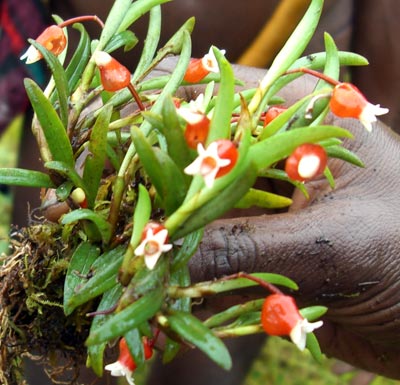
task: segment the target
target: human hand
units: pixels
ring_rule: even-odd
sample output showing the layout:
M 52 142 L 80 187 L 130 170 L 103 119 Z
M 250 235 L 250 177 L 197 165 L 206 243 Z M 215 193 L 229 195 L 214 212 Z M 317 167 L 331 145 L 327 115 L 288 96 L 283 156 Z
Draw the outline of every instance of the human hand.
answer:
M 323 350 L 328 355 L 342 359 L 356 366 L 391 377 L 400 378 L 399 339 L 399 288 L 400 270 L 397 263 L 400 243 L 399 227 L 400 223 L 400 214 L 397 202 L 400 172 L 397 160 L 400 150 L 400 139 L 389 128 L 378 122 L 370 134 L 355 120 L 342 120 L 329 116 L 328 123 L 347 128 L 354 133 L 355 139 L 346 141 L 345 146 L 359 155 L 366 167 L 361 169 L 339 160 L 330 161 L 329 166 L 335 178 L 336 187 L 333 191 L 324 178 L 306 183 L 311 198 L 307 199 L 298 191 L 294 191 L 292 208 L 286 213 L 269 215 L 245 216 L 219 220 L 208 226 L 199 250 L 190 263 L 193 280 L 208 280 L 241 271 L 250 272 L 275 272 L 289 277 L 298 283 L 300 290 L 294 294 L 300 305 L 321 304 L 329 307 L 323 328 L 317 333 Z M 281 93 L 290 103 L 304 95 L 313 83 L 304 77 Z M 258 70 L 240 67 L 236 69 L 238 78 L 246 81 L 249 86 L 254 86 L 263 75 Z M 200 91 L 195 86 L 185 89 L 186 97 L 193 98 Z

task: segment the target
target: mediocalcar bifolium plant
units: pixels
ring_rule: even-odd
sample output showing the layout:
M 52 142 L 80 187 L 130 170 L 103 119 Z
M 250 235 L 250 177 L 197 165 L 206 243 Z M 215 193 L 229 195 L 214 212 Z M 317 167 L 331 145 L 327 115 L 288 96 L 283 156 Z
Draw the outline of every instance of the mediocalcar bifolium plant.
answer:
M 11 253 L 2 257 L 0 311 L 1 364 L 0 381 L 6 385 L 23 383 L 22 356 L 33 355 L 50 360 L 56 352 L 62 352 L 62 363 L 50 362 L 55 378 L 60 364 L 72 369 L 86 364 L 100 377 L 109 372 L 133 382 L 134 371 L 156 352 L 168 363 L 183 347 L 194 346 L 227 371 L 233 363 L 222 338 L 258 333 L 288 336 L 301 349 L 308 348 L 317 359 L 322 358 L 313 330 L 323 324 L 317 320 L 327 309 L 315 306 L 299 310 L 289 293 L 297 289 L 296 282 L 278 274 L 240 272 L 208 282 L 191 283 L 188 264 L 201 242 L 204 227 L 231 209 L 258 206 L 265 209 L 289 207 L 292 199 L 257 189 L 254 182 L 259 178 L 283 179 L 308 195 L 305 182 L 323 174 L 334 187 L 334 181 L 327 165 L 327 158 L 333 156 L 358 166 L 363 164 L 356 155 L 341 146 L 342 140 L 353 135 L 343 128 L 324 124 L 324 118 L 330 110 L 339 116 L 357 118 L 369 129 L 376 116 L 387 111 L 369 103 L 353 85 L 338 81 L 340 66 L 366 65 L 364 57 L 348 52 L 338 52 L 330 35 L 325 35 L 325 52 L 300 57 L 316 28 L 324 0 L 312 0 L 303 18 L 256 89 L 244 89 L 222 50 L 212 45 L 203 58 L 191 59 L 191 36 L 195 21 L 191 18 L 160 48 L 161 5 L 169 0 L 116 0 L 105 22 L 94 16 L 83 16 L 68 20 L 55 19 L 55 23 L 36 38 L 21 59 L 30 63 L 44 59 L 52 76 L 44 91 L 32 79 L 25 79 L 25 87 L 34 112 L 32 126 L 45 172 L 15 168 L 0 169 L 0 184 L 38 187 L 43 205 L 29 212 L 31 225 L 11 232 Z M 206 320 L 200 320 L 193 311 L 201 298 L 256 285 L 266 288 L 265 296 L 226 309 Z M 149 12 L 148 33 L 136 68 L 128 69 L 113 57 L 113 51 L 136 49 L 135 21 Z M 276 93 L 305 72 L 319 78 L 314 90 L 293 105 L 283 107 L 284 102 Z M 182 100 L 177 92 L 180 88 L 195 83 L 203 84 L 205 91 L 194 100 Z M 153 71 L 168 56 L 176 56 L 176 65 L 170 74 Z M 83 26 L 88 22 L 97 22 L 102 28 L 98 39 L 91 39 Z M 114 344 L 120 346 L 120 357 L 113 363 L 105 362 L 105 351 Z M 68 46 L 68 28 L 79 30 L 80 40 L 76 47 Z M 287 158 L 286 168 L 280 170 L 276 165 Z

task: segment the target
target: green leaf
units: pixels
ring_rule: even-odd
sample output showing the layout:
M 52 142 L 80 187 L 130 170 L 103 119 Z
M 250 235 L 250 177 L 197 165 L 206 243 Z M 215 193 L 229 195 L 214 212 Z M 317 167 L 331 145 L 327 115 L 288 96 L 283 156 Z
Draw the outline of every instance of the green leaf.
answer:
M 161 288 L 160 288 L 145 295 L 119 312 L 113 315 L 102 325 L 91 332 L 86 342 L 87 346 L 99 344 L 108 341 L 125 334 L 129 331 L 137 327 L 152 318 L 159 310 L 164 301 L 164 297 Z
M 306 340 L 306 346 L 315 360 L 319 363 L 322 363 L 324 357 L 320 348 L 319 343 L 314 333 L 307 333 Z
M 229 370 L 232 365 L 231 357 L 226 347 L 222 341 L 212 333 L 210 329 L 203 325 L 202 322 L 192 315 L 185 312 L 175 311 L 167 317 L 170 328 L 184 339 L 197 347 L 211 359 L 225 370 Z
M 50 177 L 46 174 L 38 171 L 22 169 L 18 168 L 0 168 L 0 184 L 20 186 L 31 187 L 38 187 L 51 188 L 55 187 Z
M 171 263 L 171 270 L 174 271 L 178 270 L 186 266 L 190 259 L 196 251 L 203 237 L 204 231 L 205 229 L 201 228 L 187 235 L 184 239 L 182 244 L 177 252 L 174 257 Z
M 80 39 L 75 51 L 66 69 L 65 73 L 68 81 L 68 85 L 69 93 L 72 93 L 75 89 L 88 62 L 90 58 L 90 38 L 86 30 L 82 24 L 77 23 L 72 26 L 76 29 L 80 31 Z
M 235 204 L 235 208 L 239 208 L 243 209 L 248 208 L 255 206 L 268 209 L 272 209 L 288 207 L 292 204 L 292 199 L 280 195 L 257 189 L 252 188 Z
M 251 113 L 256 112 L 255 116 L 257 120 L 268 101 L 264 97 L 270 87 L 294 62 L 301 55 L 311 39 L 317 26 L 323 7 L 323 0 L 312 0 L 310 5 L 305 14 L 291 35 L 286 42 L 284 46 L 276 56 L 268 71 L 265 76 L 261 81 L 256 93 L 249 104 L 249 109 Z
M 324 315 L 327 312 L 328 308 L 324 306 L 310 306 L 300 310 L 300 314 L 309 321 L 314 321 L 318 319 Z
M 108 43 L 104 49 L 105 52 L 111 53 L 121 47 L 124 47 L 124 52 L 126 52 L 130 50 L 134 47 L 135 47 L 138 42 L 138 39 L 135 34 L 131 31 L 123 31 L 114 35 L 110 41 Z
M 221 79 L 220 81 L 218 94 L 213 114 L 210 125 L 210 131 L 207 140 L 208 144 L 216 140 L 230 138 L 231 123 L 233 104 L 235 79 L 234 77 L 233 70 L 230 64 L 221 52 L 217 48 L 213 47 L 213 51 L 218 63 Z
M 133 2 L 125 14 L 123 21 L 120 26 L 118 30 L 119 32 L 125 30 L 143 15 L 158 5 L 171 1 L 172 0 L 138 0 Z
M 124 250 L 124 247 L 118 247 L 108 252 L 101 255 L 95 260 L 90 269 L 93 275 L 90 279 L 72 294 L 65 305 L 64 310 L 66 315 L 71 314 L 74 309 L 81 305 L 111 289 L 116 285 L 116 277 L 121 264 Z
M 154 6 L 150 11 L 149 22 L 149 26 L 140 58 L 135 70 L 132 76 L 132 81 L 136 81 L 137 79 L 150 65 L 156 52 L 160 37 L 161 31 L 161 11 L 160 6 Z
M 89 209 L 77 209 L 79 210 L 74 210 L 68 213 L 63 216 L 61 222 L 63 225 L 81 221 L 86 220 L 93 222 L 98 230 L 101 236 L 103 243 L 106 244 L 108 243 L 111 237 L 111 227 L 109 223 L 101 216 L 93 211 Z
M 138 190 L 138 199 L 135 208 L 133 219 L 133 229 L 130 241 L 130 244 L 125 253 L 121 269 L 120 279 L 122 283 L 127 283 L 131 278 L 134 272 L 134 266 L 132 266 L 132 261 L 134 257 L 134 251 L 137 246 L 141 240 L 143 230 L 145 226 L 148 222 L 150 218 L 152 208 L 150 196 L 148 190 L 144 186 L 140 184 Z
M 88 347 L 88 361 L 87 366 L 92 368 L 95 374 L 100 377 L 103 375 L 103 366 L 104 368 L 103 360 L 104 352 L 107 344 L 105 342 L 96 345 L 92 345 Z M 122 293 L 122 285 L 116 285 L 115 287 L 108 291 L 104 293 L 96 312 L 103 312 L 113 308 L 117 302 Z M 104 322 L 112 316 L 109 314 L 99 314 L 94 317 L 91 324 L 91 331 L 96 329 L 101 326 Z
M 365 167 L 365 166 L 362 160 L 353 152 L 345 147 L 339 146 L 333 145 L 335 146 L 330 146 L 325 148 L 327 155 L 332 158 L 337 158 L 359 167 Z
M 116 33 L 124 30 L 127 28 L 122 28 L 123 19 L 124 20 L 131 5 L 132 0 L 115 0 L 106 20 L 105 25 L 101 33 L 98 44 L 95 50 L 103 50 Z
M 68 304 L 76 289 L 80 287 L 84 283 L 87 281 L 86 275 L 90 272 L 90 269 L 93 263 L 97 258 L 99 256 L 100 252 L 99 248 L 89 243 L 83 241 L 76 249 L 71 258 L 68 268 L 65 280 L 64 287 L 64 307 L 66 313 L 70 315 L 70 309 L 68 309 Z
M 44 59 L 48 65 L 51 71 L 55 84 L 57 92 L 59 104 L 60 114 L 60 118 L 63 125 L 66 129 L 68 125 L 68 97 L 69 93 L 68 84 L 67 78 L 63 67 L 58 59 L 53 53 L 49 51 L 43 46 L 32 39 L 27 40 L 42 54 Z
M 97 118 L 95 123 L 91 131 L 88 148 L 89 154 L 86 159 L 83 175 L 83 180 L 86 187 L 88 207 L 93 209 L 103 172 L 106 158 L 107 146 L 107 134 L 112 112 L 111 106 L 105 106 L 101 111 Z
M 26 78 L 24 80 L 24 84 L 31 103 L 42 129 L 51 158 L 50 159 L 44 158 L 43 161 L 48 161 L 52 160 L 64 162 L 70 166 L 74 165 L 73 153 L 71 145 L 64 126 L 53 107 L 40 88 L 33 80 Z
M 183 174 L 169 156 L 158 148 L 152 147 L 142 132 L 138 128 L 133 126 L 131 130 L 133 141 L 141 162 L 146 172 L 157 191 L 167 215 L 176 210 L 184 199 L 186 191 L 186 184 Z
M 352 138 L 352 134 L 348 131 L 339 127 L 325 125 L 327 126 L 319 126 L 303 127 L 280 133 L 255 144 L 250 148 L 249 153 L 250 157 L 260 171 L 269 167 L 278 161 L 288 156 L 293 152 L 295 148 L 304 143 L 313 143 L 333 137 L 343 137 Z
M 160 130 L 165 137 L 168 145 L 168 153 L 172 159 L 180 169 L 184 169 L 191 161 L 191 156 L 190 151 L 185 140 L 178 116 L 176 112 L 176 108 L 171 98 L 166 98 L 163 105 L 162 114 L 163 123 Z
M 144 353 L 142 338 L 141 334 L 138 328 L 135 328 L 130 330 L 124 335 L 129 351 L 130 352 L 137 367 L 139 367 L 143 364 L 145 360 Z

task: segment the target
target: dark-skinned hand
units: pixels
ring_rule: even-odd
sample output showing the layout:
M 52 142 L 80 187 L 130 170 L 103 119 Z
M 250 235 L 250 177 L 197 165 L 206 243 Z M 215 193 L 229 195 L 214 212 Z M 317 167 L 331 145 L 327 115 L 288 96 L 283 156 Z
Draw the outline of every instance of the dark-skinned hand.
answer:
M 365 162 L 365 168 L 359 168 L 336 159 L 330 161 L 329 166 L 335 178 L 336 186 L 333 191 L 324 178 L 306 184 L 311 197 L 307 199 L 298 191 L 294 191 L 292 207 L 286 213 L 238 217 L 218 220 L 207 226 L 204 238 L 197 253 L 192 260 L 190 268 L 194 281 L 209 280 L 242 271 L 249 272 L 271 272 L 283 274 L 296 281 L 300 288 L 294 295 L 300 305 L 325 304 L 329 309 L 324 321 L 324 325 L 317 333 L 323 352 L 363 369 L 394 378 L 400 378 L 400 231 L 400 209 L 398 205 L 398 196 L 400 189 L 400 169 L 399 165 L 400 137 L 381 122 L 377 122 L 369 134 L 356 119 L 339 119 L 330 115 L 326 122 L 346 128 L 354 134 L 354 139 L 346 140 L 344 145 L 356 153 Z M 313 80 L 305 76 L 282 91 L 281 95 L 291 104 L 312 89 Z M 263 75 L 263 71 L 244 67 L 235 67 L 237 77 L 246 81 L 248 87 L 255 87 Z M 185 360 L 186 367 L 173 376 L 175 385 L 182 371 L 186 373 L 186 379 L 197 377 L 195 366 L 196 359 Z M 187 99 L 193 99 L 202 90 L 197 87 L 188 87 L 183 91 Z M 168 383 L 168 366 L 157 376 Z M 210 311 L 220 304 L 211 299 L 205 305 Z M 168 60 L 160 69 L 168 71 Z M 254 349 L 247 349 L 250 355 L 257 345 L 253 336 Z M 235 363 L 240 365 L 241 358 L 234 358 Z M 173 366 L 174 370 L 183 365 L 179 364 Z M 231 380 L 220 383 L 237 383 Z M 239 350 L 242 355 L 246 354 L 244 350 Z

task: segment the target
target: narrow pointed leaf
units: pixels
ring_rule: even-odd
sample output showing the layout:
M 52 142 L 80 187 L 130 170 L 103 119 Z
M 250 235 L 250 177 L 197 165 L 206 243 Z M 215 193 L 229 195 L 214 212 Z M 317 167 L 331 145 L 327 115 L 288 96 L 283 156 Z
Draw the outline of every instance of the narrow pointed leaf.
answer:
M 229 370 L 231 368 L 232 364 L 231 358 L 228 350 L 222 341 L 212 333 L 210 329 L 204 326 L 202 322 L 192 315 L 188 313 L 179 311 L 175 311 L 171 315 L 167 317 L 170 328 L 184 339 L 197 347 L 211 359 L 225 370 Z
M 77 23 L 72 26 L 79 31 L 81 36 L 77 47 L 65 71 L 68 82 L 68 88 L 70 93 L 74 91 L 89 60 L 91 52 L 90 51 L 90 38 L 86 30 L 82 24 Z
M 93 222 L 98 230 L 101 236 L 103 243 L 106 244 L 109 242 L 111 235 L 111 227 L 109 223 L 102 217 L 98 214 L 91 210 L 87 209 L 80 209 L 78 210 L 74 210 L 64 215 L 61 222 L 63 224 L 69 224 L 74 222 L 78 222 L 83 220 L 87 220 Z
M 161 10 L 159 4 L 150 10 L 149 23 L 147 34 L 144 43 L 143 49 L 140 57 L 139 62 L 136 67 L 135 71 L 132 76 L 132 80 L 135 81 L 150 65 L 153 59 L 157 49 L 159 43 L 161 32 Z
M 68 124 L 68 97 L 69 93 L 67 77 L 66 76 L 65 71 L 59 60 L 53 53 L 49 51 L 43 46 L 32 39 L 29 39 L 29 42 L 37 49 L 38 49 L 43 56 L 51 71 L 54 81 L 57 93 L 59 104 L 60 114 L 60 118 L 63 125 L 66 128 Z
M 184 198 L 186 190 L 185 187 L 186 184 L 182 173 L 169 156 L 158 148 L 152 147 L 143 134 L 138 128 L 132 127 L 131 131 L 133 140 L 136 150 L 139 155 L 142 164 L 151 181 L 154 185 L 161 200 L 167 215 L 175 210 L 180 204 Z
M 230 136 L 231 123 L 233 104 L 235 80 L 232 67 L 222 53 L 214 47 L 213 50 L 218 63 L 221 79 L 220 81 L 218 95 L 210 125 L 210 132 L 207 139 L 207 144 L 219 139 L 228 139 Z
M 131 31 L 122 31 L 113 36 L 104 49 L 105 52 L 111 53 L 116 50 L 122 47 L 124 47 L 124 52 L 126 52 L 132 49 L 138 43 L 138 39 L 135 34 Z
M 133 2 L 125 14 L 122 22 L 118 30 L 119 32 L 125 30 L 143 15 L 149 11 L 154 7 L 161 4 L 171 1 L 172 0 L 138 0 Z
M 119 247 L 101 255 L 95 260 L 91 267 L 92 277 L 72 294 L 65 305 L 65 314 L 67 315 L 71 314 L 74 309 L 81 305 L 111 289 L 116 285 L 116 277 L 121 264 L 124 250 L 124 248 Z
M 98 257 L 100 252 L 99 248 L 89 243 L 85 242 L 79 245 L 76 249 L 71 258 L 68 268 L 65 280 L 64 287 L 64 307 L 66 307 L 75 291 L 78 288 L 87 281 L 86 275 L 88 274 L 93 263 Z M 67 314 L 71 311 L 67 308 Z
M 88 148 L 89 154 L 86 159 L 83 175 L 83 180 L 86 187 L 88 207 L 93 208 L 96 197 L 102 176 L 105 164 L 107 148 L 107 134 L 112 112 L 111 106 L 105 106 L 101 111 L 96 120 L 91 132 Z
M 139 299 L 119 312 L 113 315 L 101 326 L 91 332 L 86 342 L 87 346 L 99 344 L 123 335 L 129 331 L 139 326 L 143 323 L 152 318 L 160 308 L 164 300 L 164 298 L 161 290 L 154 290 Z
M 51 155 L 52 159 L 43 159 L 46 161 L 52 160 L 65 162 L 68 166 L 73 166 L 74 162 L 72 148 L 64 126 L 58 115 L 49 101 L 38 86 L 33 80 L 26 78 L 24 82 L 27 93 L 33 108 L 36 114 L 46 141 L 49 150 Z
M 235 205 L 235 208 L 249 208 L 255 206 L 263 208 L 270 209 L 284 208 L 290 206 L 292 203 L 292 199 L 276 194 L 261 190 L 251 188 Z
M 38 171 L 22 169 L 18 168 L 0 168 L 0 184 L 20 186 L 31 187 L 39 187 L 50 188 L 55 187 L 50 177 L 46 174 Z
M 103 370 L 104 364 L 103 362 L 104 352 L 107 344 L 105 342 L 96 345 L 92 345 L 88 347 L 88 364 L 93 370 L 97 376 L 101 377 L 103 374 Z M 97 309 L 98 312 L 106 311 L 114 307 L 122 293 L 122 285 L 116 285 L 115 287 L 108 291 L 104 293 L 104 294 Z M 91 330 L 94 330 L 101 326 L 111 315 L 106 314 L 102 315 L 96 315 L 93 320 L 91 324 Z

